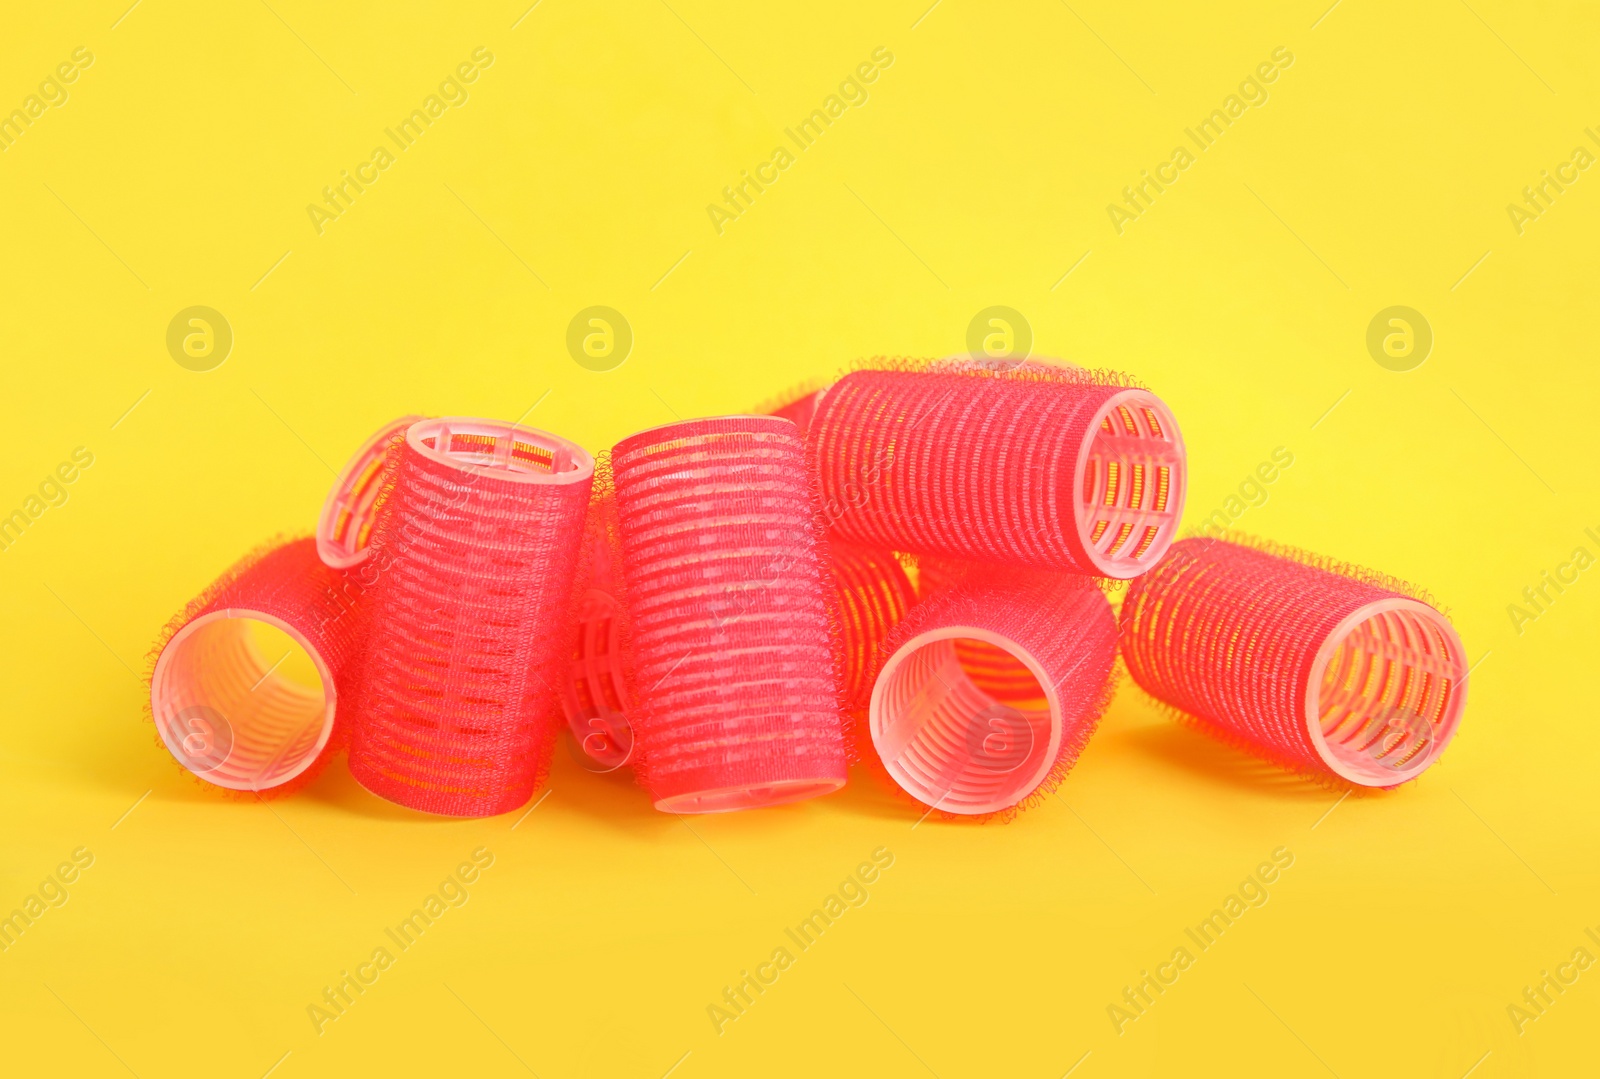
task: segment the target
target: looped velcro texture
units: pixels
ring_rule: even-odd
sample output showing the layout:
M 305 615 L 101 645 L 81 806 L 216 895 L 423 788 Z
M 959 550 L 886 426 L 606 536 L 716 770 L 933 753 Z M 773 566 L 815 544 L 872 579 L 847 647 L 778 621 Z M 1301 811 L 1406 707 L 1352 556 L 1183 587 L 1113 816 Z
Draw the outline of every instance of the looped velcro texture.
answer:
M 611 455 L 628 617 L 636 775 L 659 809 L 676 812 L 712 812 L 799 800 L 836 790 L 847 778 L 836 655 L 813 499 L 802 439 L 791 420 L 767 416 L 732 416 L 679 423 L 633 435 L 617 445 Z
M 453 816 L 485 816 L 506 812 L 525 803 L 547 770 L 556 727 L 556 690 L 572 641 L 571 595 L 593 475 L 593 460 L 582 448 L 544 432 L 483 420 L 447 419 L 418 422 L 407 431 L 392 486 L 374 527 L 371 556 L 363 566 L 372 614 L 358 713 L 352 721 L 350 767 L 355 778 L 372 792 L 411 808 Z
M 954 587 L 913 606 L 881 648 L 886 657 L 871 693 L 868 732 L 875 755 L 896 785 L 918 802 L 948 817 L 1008 817 L 1059 784 L 1090 737 L 1114 690 L 1117 626 L 1107 599 L 1090 579 L 1064 574 L 976 566 Z
M 207 782 L 236 792 L 280 793 L 309 779 L 342 740 L 347 726 L 367 612 L 345 574 L 320 562 L 315 541 L 309 536 L 252 553 L 222 575 L 167 626 L 153 652 L 150 686 L 151 715 L 163 744 L 183 767 Z M 307 654 L 322 684 L 314 688 L 287 676 L 280 667 L 288 655 L 264 655 L 257 638 L 262 625 L 279 631 Z
M 1351 567 L 1309 564 L 1312 556 L 1198 536 L 1175 544 L 1154 571 L 1134 582 L 1121 611 L 1124 656 L 1132 678 L 1152 696 L 1195 719 L 1208 730 L 1288 768 L 1362 786 L 1390 787 L 1414 777 L 1436 760 L 1455 733 L 1465 701 L 1465 652 L 1448 619 L 1428 602 L 1375 580 L 1377 575 Z
M 808 433 L 826 515 L 837 538 L 867 546 L 1118 578 L 1134 577 L 1156 562 L 1174 537 L 1187 483 L 1183 441 L 1170 411 L 1153 393 L 1086 372 L 1033 365 L 994 370 L 959 362 L 904 370 L 858 369 L 818 394 Z

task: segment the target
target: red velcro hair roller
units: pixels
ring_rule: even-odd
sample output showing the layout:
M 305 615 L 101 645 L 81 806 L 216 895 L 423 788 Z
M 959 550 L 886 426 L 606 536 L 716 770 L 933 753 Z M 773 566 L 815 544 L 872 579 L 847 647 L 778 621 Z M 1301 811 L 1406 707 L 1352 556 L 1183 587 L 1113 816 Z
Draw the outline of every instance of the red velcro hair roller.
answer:
M 562 683 L 562 703 L 571 734 L 591 770 L 612 771 L 630 762 L 634 738 L 626 715 L 628 697 L 624 643 L 626 616 L 615 575 L 615 550 L 593 523 L 596 519 L 616 521 L 614 499 L 599 499 L 591 509 L 590 572 L 578 609 L 579 632 L 569 678 Z M 834 588 L 844 662 L 844 698 L 847 708 L 863 707 L 883 639 L 917 598 L 901 564 L 892 554 L 835 542 L 830 544 L 830 584 Z
M 579 446 L 544 432 L 495 421 L 448 417 L 414 423 L 405 431 L 389 494 L 381 501 L 365 577 L 372 619 L 358 711 L 351 725 L 350 769 L 359 783 L 380 796 L 418 810 L 456 816 L 489 816 L 523 805 L 548 769 L 560 667 L 570 648 L 571 596 L 593 476 L 593 458 Z
M 346 599 L 344 574 L 320 563 L 314 540 L 305 538 L 245 556 L 170 623 L 156 645 L 150 685 L 150 708 L 160 738 L 179 763 L 205 781 L 232 791 L 279 792 L 308 779 L 335 746 L 335 712 L 347 703 L 362 634 L 361 612 Z M 293 650 L 276 657 L 263 654 L 257 637 L 261 624 L 285 633 L 309 658 L 322 685 L 314 689 L 285 676 L 280 667 Z
M 847 764 L 841 719 L 836 655 L 813 499 L 802 441 L 792 421 L 772 416 L 732 416 L 683 422 L 632 435 L 612 450 L 635 706 L 636 773 L 658 809 L 670 812 L 712 812 L 784 803 L 831 792 L 846 782 Z
M 1191 716 L 1214 733 L 1293 770 L 1371 787 L 1392 787 L 1418 775 L 1438 758 L 1456 731 L 1465 702 L 1466 664 L 1462 642 L 1445 616 L 1398 581 L 1289 549 L 1194 537 L 1175 544 L 1158 567 L 1132 585 L 1122 609 L 1123 653 L 1133 679 L 1154 697 Z
M 914 606 L 882 647 L 887 656 L 870 695 L 868 731 L 875 754 L 894 782 L 914 799 L 947 817 L 1005 816 L 1057 786 L 1072 766 L 1114 693 L 1117 627 L 1108 600 L 1093 582 L 1075 576 L 976 567 L 955 587 Z
M 916 595 L 902 565 L 891 552 L 858 547 L 837 541 L 830 543 L 832 581 L 837 593 L 837 611 L 844 654 L 844 702 L 851 711 L 865 705 L 865 697 L 880 659 L 879 651 L 888 635 L 916 601 Z
M 1172 413 L 1153 393 L 1126 385 L 1121 376 L 1030 364 L 999 371 L 957 361 L 914 369 L 855 371 L 819 393 L 808 433 L 826 512 L 835 534 L 851 542 L 906 551 L 1122 578 L 1137 576 L 1156 562 L 1172 540 L 1183 505 L 1186 482 L 1184 445 Z
M 588 512 L 582 572 L 584 586 L 577 600 L 576 620 L 578 628 L 568 676 L 561 683 L 561 703 L 573 740 L 590 770 L 610 772 L 627 765 L 633 756 L 634 740 L 627 714 L 629 695 L 624 648 L 626 613 L 622 603 L 618 563 L 616 507 L 613 495 L 607 490 L 596 495 Z

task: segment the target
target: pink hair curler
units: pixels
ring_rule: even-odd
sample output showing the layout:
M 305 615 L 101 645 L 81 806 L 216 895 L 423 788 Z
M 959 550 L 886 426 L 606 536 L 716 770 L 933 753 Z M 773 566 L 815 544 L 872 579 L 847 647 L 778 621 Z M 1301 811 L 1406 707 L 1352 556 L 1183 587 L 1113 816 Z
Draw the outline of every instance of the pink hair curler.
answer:
M 1116 621 L 1104 594 L 1081 576 L 985 568 L 967 575 L 959 585 L 913 607 L 883 646 L 887 656 L 872 688 L 866 729 L 876 758 L 898 789 L 943 818 L 1008 818 L 1059 785 L 1076 760 L 1115 691 Z
M 346 464 L 326 498 L 320 514 L 316 534 L 317 552 L 327 566 L 345 570 L 366 560 L 372 530 L 382 501 L 387 494 L 406 431 L 423 416 L 409 415 L 389 422 L 367 439 Z
M 636 774 L 658 809 L 668 812 L 716 812 L 791 802 L 835 791 L 847 781 L 847 758 L 841 723 L 838 665 L 812 493 L 802 441 L 792 421 L 772 416 L 731 416 L 682 422 L 635 434 L 617 444 L 612 454 L 635 708 L 632 712 Z
M 601 482 L 608 488 L 597 492 L 591 503 L 586 521 L 583 578 L 576 615 L 578 629 L 568 677 L 561 681 L 561 703 L 568 727 L 583 763 L 592 771 L 611 772 L 630 763 L 635 741 L 628 718 L 629 696 L 625 651 L 626 617 L 619 575 L 616 506 L 604 475 Z
M 616 553 L 602 537 L 591 536 L 590 547 L 593 568 L 578 610 L 579 632 L 569 679 L 563 682 L 563 706 L 571 734 L 586 766 L 595 771 L 611 771 L 630 763 L 634 741 L 628 718 L 627 661 L 625 653 L 626 613 L 614 572 Z M 844 699 L 848 708 L 863 707 L 883 639 L 916 599 L 904 569 L 892 553 L 833 543 L 829 545 L 830 573 L 827 582 L 834 590 L 840 642 L 844 656 Z M 599 499 L 590 516 L 616 518 L 613 499 Z
M 833 534 L 847 541 L 905 551 L 1126 579 L 1144 572 L 1159 559 L 1175 534 L 1187 487 L 1184 445 L 1174 417 L 1160 398 L 1116 375 L 1031 362 L 1008 366 L 964 360 L 854 371 L 819 394 L 808 437 Z
M 254 551 L 222 575 L 167 626 L 152 652 L 149 708 L 161 741 L 181 765 L 206 782 L 233 791 L 280 794 L 308 780 L 337 744 L 336 715 L 350 693 L 365 621 L 342 573 L 319 562 L 315 543 L 310 537 Z M 281 631 L 308 656 L 321 685 L 313 688 L 286 676 L 280 668 L 293 649 L 280 656 L 265 656 L 256 640 L 260 625 Z
M 420 421 L 407 428 L 394 475 L 393 492 L 380 508 L 365 574 L 372 616 L 359 711 L 351 727 L 350 771 L 367 790 L 407 807 L 444 815 L 474 817 L 504 813 L 525 803 L 548 769 L 561 665 L 571 646 L 571 601 L 594 469 L 593 458 L 578 445 L 541 431 L 487 419 L 447 418 Z
M 879 662 L 883 642 L 916 601 L 916 595 L 901 563 L 891 552 L 860 547 L 836 541 L 829 544 L 831 577 L 837 596 L 836 608 L 840 626 L 840 640 L 844 654 L 844 701 L 850 711 L 863 707 Z
M 1465 703 L 1466 653 L 1451 623 L 1425 597 L 1392 578 L 1295 550 L 1235 537 L 1213 539 L 1200 537 L 1177 542 L 1156 569 L 1133 584 L 1122 609 L 1123 653 L 1132 677 L 1146 691 L 1219 736 L 1294 771 L 1366 787 L 1392 787 L 1417 776 L 1437 759 L 1456 732 Z

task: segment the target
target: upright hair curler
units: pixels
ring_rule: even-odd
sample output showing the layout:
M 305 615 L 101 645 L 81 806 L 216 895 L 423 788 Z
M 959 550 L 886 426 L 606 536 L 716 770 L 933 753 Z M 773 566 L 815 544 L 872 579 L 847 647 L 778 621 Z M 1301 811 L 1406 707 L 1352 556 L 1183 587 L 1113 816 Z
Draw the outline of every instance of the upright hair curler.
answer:
M 592 528 L 587 552 L 592 565 L 578 607 L 579 630 L 569 678 L 562 682 L 562 704 L 572 737 L 585 766 L 595 771 L 611 771 L 630 763 L 634 744 L 628 717 L 629 699 L 626 646 L 627 619 L 615 566 L 617 555 L 603 528 Z M 828 545 L 829 572 L 825 583 L 833 589 L 843 661 L 843 700 L 847 709 L 863 708 L 884 637 L 917 599 L 905 571 L 893 554 L 835 542 Z M 597 499 L 590 518 L 616 521 L 613 499 Z
M 824 579 L 824 565 L 803 443 L 792 421 L 773 416 L 730 416 L 681 422 L 635 434 L 619 443 L 611 454 L 629 630 L 636 774 L 658 809 L 668 812 L 718 812 L 797 801 L 838 790 L 847 776 L 836 652 Z
M 168 624 L 151 653 L 150 709 L 160 740 L 182 766 L 206 782 L 232 791 L 280 794 L 308 780 L 340 741 L 345 725 L 364 626 L 364 611 L 350 596 L 343 573 L 319 562 L 315 540 L 307 538 L 265 547 L 236 563 Z M 284 665 L 296 648 L 302 650 L 321 685 L 311 686 L 288 676 Z M 276 636 L 271 655 L 263 651 L 263 637 Z
M 886 656 L 872 689 L 866 727 L 873 753 L 895 785 L 917 802 L 946 818 L 1008 818 L 1058 786 L 1078 757 L 1115 691 L 1116 621 L 1106 597 L 1091 580 L 1070 575 L 976 567 L 957 584 L 914 606 L 882 646 Z
M 1417 776 L 1437 759 L 1456 732 L 1465 703 L 1466 666 L 1463 645 L 1448 619 L 1420 594 L 1393 578 L 1291 549 L 1233 536 L 1226 539 L 1189 538 L 1174 545 L 1158 567 L 1132 584 L 1122 610 L 1123 654 L 1132 677 L 1146 691 L 1216 735 L 1294 771 L 1369 787 L 1392 787 Z
M 1171 412 L 1159 398 L 1118 375 L 1032 363 L 1007 366 L 963 360 L 854 371 L 818 394 L 808 436 L 827 516 L 835 536 L 850 542 L 896 550 L 1126 579 L 1144 572 L 1159 559 L 1174 536 L 1187 485 L 1183 440 Z
M 475 818 L 506 812 L 525 803 L 547 770 L 556 729 L 556 697 L 562 665 L 571 647 L 572 592 L 594 471 L 593 457 L 574 443 L 541 431 L 491 420 L 448 418 L 419 421 L 406 429 L 388 497 L 382 499 L 364 572 L 373 624 L 363 663 L 360 709 L 351 730 L 350 768 L 359 783 L 382 797 L 417 810 Z

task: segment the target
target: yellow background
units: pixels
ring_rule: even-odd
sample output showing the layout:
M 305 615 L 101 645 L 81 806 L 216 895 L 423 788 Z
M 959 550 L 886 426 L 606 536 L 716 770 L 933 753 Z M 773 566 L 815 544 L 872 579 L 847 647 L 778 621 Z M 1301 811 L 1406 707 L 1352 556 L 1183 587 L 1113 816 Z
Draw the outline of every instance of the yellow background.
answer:
M 1593 9 L 1507 0 L 1238 4 L 1226 8 L 1052 0 L 718 5 L 705 0 L 351 5 L 109 1 L 7 6 L 0 42 L 0 105 L 9 112 L 81 44 L 96 61 L 0 159 L 3 221 L 0 512 L 14 509 L 79 445 L 96 461 L 0 560 L 0 913 L 19 903 L 77 846 L 96 857 L 69 897 L 0 957 L 0 1055 L 6 1074 L 183 1076 L 446 1075 L 1065 1075 L 1571 1075 L 1594 1070 L 1600 969 L 1589 971 L 1519 1036 L 1506 1008 L 1600 924 L 1594 687 L 1600 572 L 1589 571 L 1519 635 L 1506 610 L 1600 526 L 1594 443 L 1598 174 L 1585 174 L 1519 236 L 1505 209 L 1600 124 Z M 338 763 L 307 791 L 269 806 L 225 801 L 179 772 L 141 716 L 143 653 L 164 621 L 236 556 L 274 532 L 309 529 L 336 466 L 380 421 L 405 412 L 522 416 L 598 450 L 638 427 L 750 406 L 866 354 L 956 354 L 974 312 L 1000 303 L 1026 315 L 1039 353 L 1132 371 L 1173 405 L 1191 449 L 1191 526 L 1282 445 L 1296 459 L 1237 527 L 1416 579 L 1448 605 L 1477 667 L 1460 737 L 1436 768 L 1398 793 L 1347 799 L 1273 774 L 1169 721 L 1127 687 L 1057 798 L 1001 828 L 922 824 L 863 777 L 837 796 L 787 808 L 681 821 L 656 813 L 626 779 L 586 774 L 560 749 L 548 797 L 532 814 L 466 822 L 426 819 L 366 795 Z M 319 1037 L 305 1010 L 477 846 L 497 860 L 455 909 Z M 1280 845 L 1296 857 L 1270 894 L 1120 1036 L 1106 1008 Z M 880 845 L 896 860 L 855 908 L 719 1036 L 705 1010 Z M 305 210 L 481 44 L 496 58 L 456 107 L 319 236 Z M 1296 59 L 1253 107 L 1121 236 L 1105 210 L 1280 45 Z M 894 64 L 721 236 L 705 209 L 881 45 Z M 623 311 L 637 338 L 627 362 L 605 374 L 578 367 L 563 343 L 573 313 L 597 303 Z M 196 303 L 222 311 L 236 337 L 228 360 L 207 374 L 181 369 L 164 346 L 172 315 Z M 1437 338 L 1422 367 L 1395 374 L 1366 353 L 1368 320 L 1395 303 L 1421 310 Z

